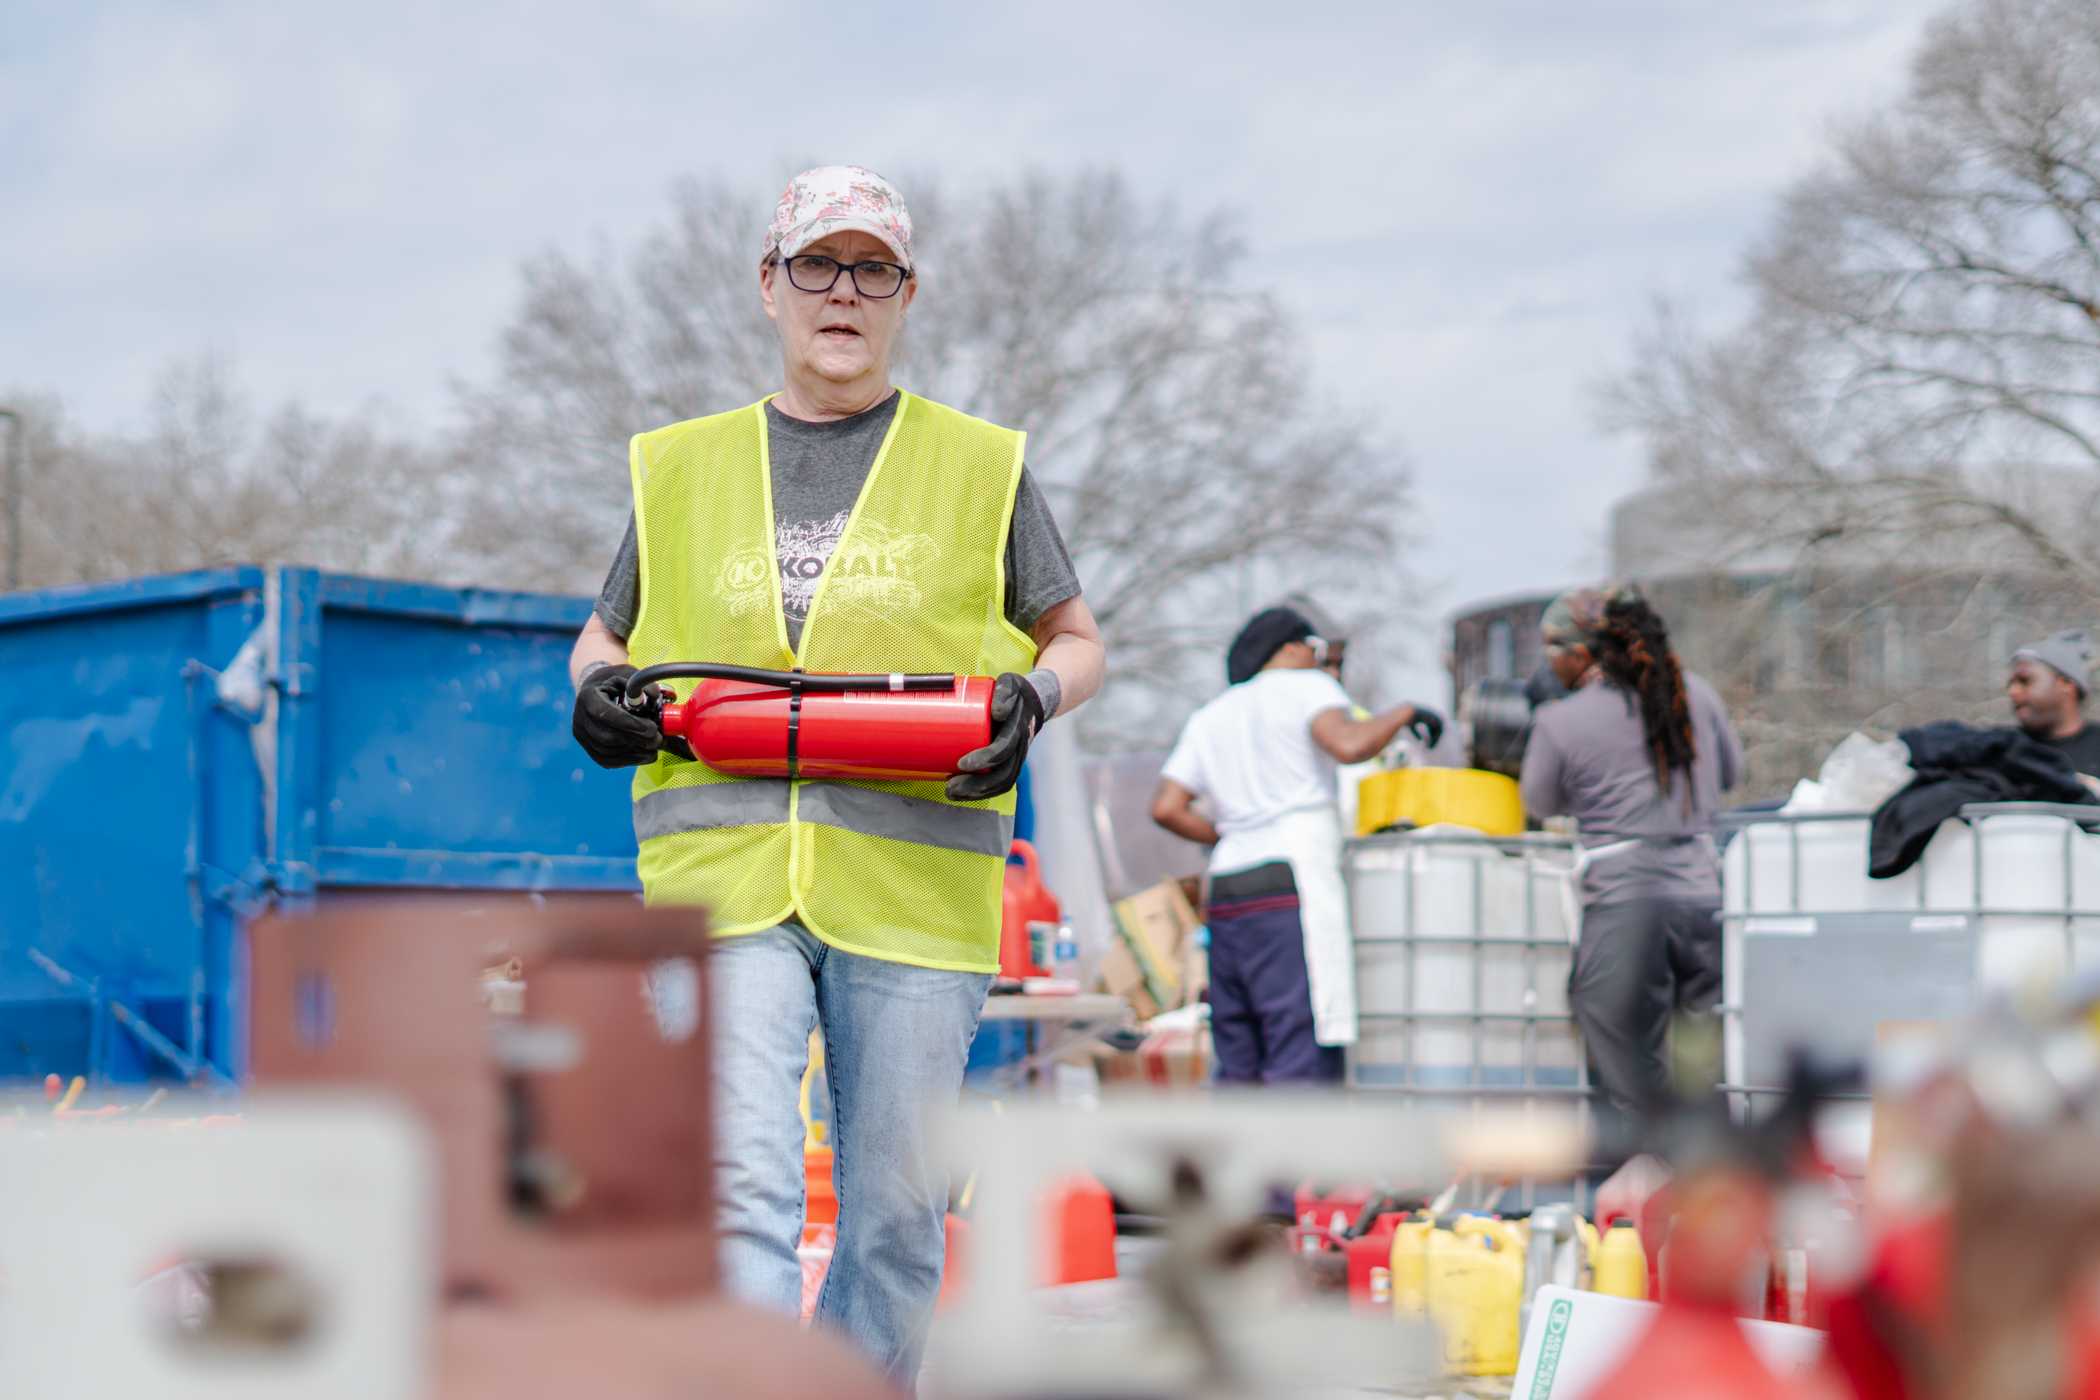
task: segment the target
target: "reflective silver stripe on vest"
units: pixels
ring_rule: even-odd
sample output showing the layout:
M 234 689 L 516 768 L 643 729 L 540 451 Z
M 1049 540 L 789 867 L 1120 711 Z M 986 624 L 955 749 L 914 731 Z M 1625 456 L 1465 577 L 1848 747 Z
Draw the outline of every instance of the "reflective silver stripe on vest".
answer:
M 789 813 L 789 782 L 779 779 L 753 779 L 664 789 L 646 795 L 634 803 L 634 824 L 638 842 L 683 832 L 752 825 L 786 823 Z
M 933 800 L 828 782 L 804 783 L 797 810 L 804 821 L 944 849 L 1004 858 L 1012 846 L 1013 817 L 992 809 L 959 807 Z M 749 780 L 665 789 L 646 795 L 635 803 L 634 821 L 638 842 L 684 832 L 750 825 L 779 824 L 788 821 L 788 782 L 776 779 Z
M 808 782 L 802 787 L 797 811 L 802 820 L 927 846 L 1004 859 L 1012 846 L 1012 817 L 992 809 L 960 807 L 933 800 L 827 782 Z

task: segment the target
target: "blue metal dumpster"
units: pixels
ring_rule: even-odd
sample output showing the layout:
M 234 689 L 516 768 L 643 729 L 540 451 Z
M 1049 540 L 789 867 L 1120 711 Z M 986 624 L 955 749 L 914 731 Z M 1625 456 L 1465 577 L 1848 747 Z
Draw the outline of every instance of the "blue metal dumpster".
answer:
M 368 891 L 631 891 L 635 886 L 626 775 L 598 770 L 569 739 L 566 655 L 589 610 L 588 600 L 385 582 L 294 568 L 233 568 L 0 597 L 0 1076 L 86 1073 L 105 1079 L 238 1077 L 242 1069 L 238 926 L 249 911 Z

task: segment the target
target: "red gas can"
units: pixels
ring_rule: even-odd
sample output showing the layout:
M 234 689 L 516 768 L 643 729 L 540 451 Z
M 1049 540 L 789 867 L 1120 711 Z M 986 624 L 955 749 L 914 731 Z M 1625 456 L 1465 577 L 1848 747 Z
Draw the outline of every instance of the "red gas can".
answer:
M 1375 1187 L 1348 1185 L 1324 1188 L 1307 1181 L 1297 1188 L 1293 1201 L 1293 1211 L 1299 1231 L 1310 1231 L 1340 1239 L 1358 1219 L 1377 1191 Z
M 1031 925 L 1047 924 L 1052 931 L 1062 922 L 1061 906 L 1053 894 L 1042 884 L 1037 853 L 1029 842 L 1015 839 L 1011 849 L 1021 863 L 1006 865 L 1002 901 L 1000 976 L 1015 979 L 1050 977 L 1051 973 L 1034 961 Z
M 1344 1243 L 1348 1297 L 1353 1307 L 1391 1310 L 1390 1295 L 1379 1299 L 1374 1282 L 1374 1272 L 1388 1268 L 1396 1230 L 1408 1217 L 1405 1211 L 1394 1209 L 1380 1213 L 1363 1233 L 1348 1237 Z
M 1117 1277 L 1114 1210 L 1112 1194 L 1094 1178 L 1079 1173 L 1055 1184 L 1045 1205 L 1043 1220 L 1051 1250 L 1043 1283 L 1053 1285 L 1091 1281 Z
M 1829 1300 L 1829 1366 L 1854 1400 L 1914 1400 L 1934 1393 L 1930 1376 L 1921 1373 L 1943 1345 L 1949 1328 L 1962 1320 L 1950 1318 L 1948 1270 L 1954 1253 L 1953 1220 L 1942 1212 L 1883 1223 L 1864 1276 Z M 2066 1301 L 2063 1324 L 2066 1372 L 2060 1393 L 2069 1400 L 2100 1400 L 2100 1326 L 2081 1292 Z M 1921 1338 L 1928 1344 L 1928 1352 L 1919 1352 Z

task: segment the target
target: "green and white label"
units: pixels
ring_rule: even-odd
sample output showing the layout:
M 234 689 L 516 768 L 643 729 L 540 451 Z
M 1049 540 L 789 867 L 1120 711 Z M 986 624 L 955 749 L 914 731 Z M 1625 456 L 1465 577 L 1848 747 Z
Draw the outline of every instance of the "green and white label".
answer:
M 1565 1343 L 1573 1308 L 1572 1302 L 1564 1297 L 1554 1301 L 1546 1321 L 1544 1336 L 1529 1400 L 1548 1400 Z

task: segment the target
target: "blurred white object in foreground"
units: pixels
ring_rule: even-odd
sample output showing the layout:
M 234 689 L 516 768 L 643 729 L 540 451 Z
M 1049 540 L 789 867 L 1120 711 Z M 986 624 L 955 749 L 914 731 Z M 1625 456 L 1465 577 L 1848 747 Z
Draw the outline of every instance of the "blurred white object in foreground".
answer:
M 433 1166 L 420 1127 L 390 1104 L 360 1097 L 243 1098 L 238 1123 L 150 1122 L 14 1132 L 0 1161 L 0 1341 L 8 1394 L 57 1400 L 139 1396 L 162 1400 L 404 1400 L 426 1394 L 436 1286 Z M 208 1296 L 167 1307 L 168 1290 L 147 1283 L 172 1269 L 186 1294 L 202 1283 Z
M 979 1180 L 964 1272 L 970 1286 L 933 1333 L 928 1373 L 942 1396 L 1261 1395 L 1325 1394 L 1335 1387 L 1431 1382 L 1440 1370 L 1440 1350 L 1429 1326 L 1351 1312 L 1340 1298 L 1309 1297 L 1294 1291 L 1281 1250 L 1247 1247 L 1273 1188 L 1309 1177 L 1338 1181 L 1444 1182 L 1474 1170 L 1508 1176 L 1557 1174 L 1581 1159 L 1583 1142 L 1572 1115 L 1540 1110 L 1435 1114 L 1387 1100 L 1334 1092 L 1261 1090 L 1200 1095 L 1104 1094 L 1099 1112 L 1081 1115 L 1041 1101 L 1011 1100 L 998 1113 L 964 1107 L 946 1119 L 944 1141 L 952 1160 Z M 1058 1182 L 1076 1171 L 1092 1174 L 1133 1209 L 1165 1218 L 1161 1247 L 1128 1297 L 1081 1337 L 1054 1324 L 1037 1292 L 1046 1242 L 1040 1203 Z

